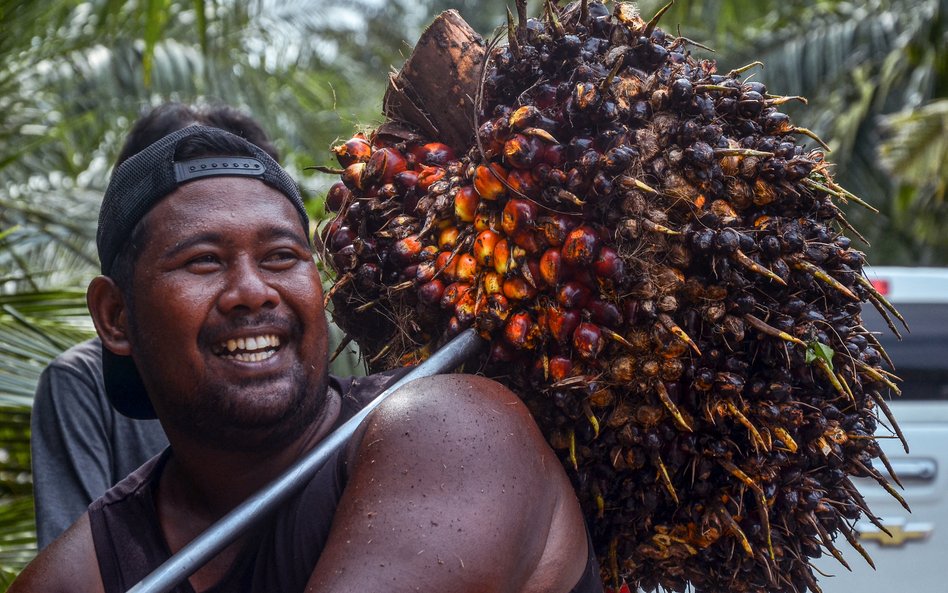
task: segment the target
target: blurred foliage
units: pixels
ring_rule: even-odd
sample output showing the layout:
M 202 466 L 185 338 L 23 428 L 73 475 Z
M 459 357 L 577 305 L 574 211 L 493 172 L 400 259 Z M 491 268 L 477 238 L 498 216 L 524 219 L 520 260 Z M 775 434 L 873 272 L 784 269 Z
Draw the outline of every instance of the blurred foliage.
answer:
M 330 144 L 380 120 L 381 98 L 388 72 L 402 64 L 423 27 L 439 12 L 453 7 L 485 37 L 504 22 L 505 3 L 498 0 L 249 0 L 0 0 L 0 408 L 0 588 L 33 553 L 28 453 L 29 409 L 35 384 L 44 365 L 65 348 L 91 334 L 84 304 L 84 286 L 97 270 L 94 241 L 98 204 L 126 129 L 143 112 L 167 99 L 198 104 L 227 103 L 253 114 L 274 139 L 287 167 L 301 182 L 315 218 L 322 216 L 321 195 L 332 179 L 306 169 L 312 165 L 332 165 Z M 807 96 L 809 106 L 786 106 L 797 124 L 814 130 L 831 144 L 840 182 L 881 210 L 878 216 L 850 208 L 847 213 L 873 244 L 869 259 L 875 264 L 948 264 L 947 201 L 948 169 L 948 4 L 945 0 L 678 0 L 663 18 L 660 26 L 717 50 L 712 54 L 694 45 L 695 54 L 716 59 L 723 71 L 759 60 L 765 64 L 744 74 L 767 83 L 774 94 Z M 644 0 L 638 4 L 647 18 L 656 12 L 665 0 Z M 530 14 L 539 14 L 539 3 L 532 0 Z

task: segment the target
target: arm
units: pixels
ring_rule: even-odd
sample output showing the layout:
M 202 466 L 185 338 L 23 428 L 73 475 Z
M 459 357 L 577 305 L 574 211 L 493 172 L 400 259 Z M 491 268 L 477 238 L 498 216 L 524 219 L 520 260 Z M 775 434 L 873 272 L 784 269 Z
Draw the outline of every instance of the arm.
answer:
M 61 357 L 55 360 L 44 370 L 37 387 L 31 422 L 31 449 L 38 542 L 41 549 L 61 534 L 84 513 L 89 503 L 103 493 L 111 484 L 108 416 L 102 408 L 104 397 L 97 397 L 96 377 L 81 364 L 73 365 Z
M 326 546 L 306 589 L 312 593 L 356 590 L 486 592 L 570 591 L 586 565 L 586 538 L 579 506 L 563 470 L 522 403 L 515 395 L 493 381 L 469 375 L 445 375 L 412 382 L 384 403 L 369 419 Z
M 59 538 L 42 551 L 20 574 L 7 591 L 11 593 L 104 593 L 104 588 L 100 576 L 87 513 L 83 514 L 78 521 Z
M 52 362 L 43 373 L 37 388 L 33 409 L 31 446 L 38 541 L 41 549 L 46 546 L 82 515 L 89 504 L 114 484 L 162 449 L 168 443 L 157 421 L 136 421 L 119 416 L 111 407 L 105 395 L 101 367 L 101 343 L 97 340 L 89 340 L 71 349 Z

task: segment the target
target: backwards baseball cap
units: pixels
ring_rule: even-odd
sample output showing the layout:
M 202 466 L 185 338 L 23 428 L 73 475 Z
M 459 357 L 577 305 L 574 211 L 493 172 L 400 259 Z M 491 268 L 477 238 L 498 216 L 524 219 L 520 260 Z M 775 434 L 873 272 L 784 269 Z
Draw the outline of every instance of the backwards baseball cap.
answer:
M 286 171 L 262 149 L 231 133 L 215 128 L 195 125 L 173 132 L 121 163 L 113 172 L 100 209 L 96 241 L 102 274 L 109 275 L 113 272 L 116 257 L 124 247 L 137 223 L 162 199 L 182 185 L 195 180 L 218 176 L 236 176 L 257 179 L 283 193 L 296 209 L 308 237 L 309 221 L 298 187 Z M 131 356 L 118 356 L 103 345 L 103 371 L 106 393 L 113 407 L 125 416 L 140 419 L 156 418 L 155 413 Z M 175 155 L 182 140 L 192 138 L 204 146 L 213 146 L 216 139 L 229 146 L 241 145 L 243 155 L 236 156 L 218 155 L 219 151 L 207 150 L 212 155 L 176 162 Z

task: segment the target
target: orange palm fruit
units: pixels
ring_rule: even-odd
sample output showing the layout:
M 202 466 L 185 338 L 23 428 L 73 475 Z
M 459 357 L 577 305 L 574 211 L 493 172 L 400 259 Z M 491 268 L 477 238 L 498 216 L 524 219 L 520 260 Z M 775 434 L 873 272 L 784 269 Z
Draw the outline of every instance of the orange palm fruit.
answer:
M 461 253 L 456 258 L 456 264 L 454 274 L 457 280 L 463 282 L 473 282 L 478 272 L 478 265 L 476 259 L 470 253 Z
M 496 271 L 502 275 L 506 275 L 512 269 L 517 268 L 517 263 L 514 259 L 510 245 L 506 239 L 500 239 L 495 245 L 493 253 L 493 264 Z
M 414 158 L 415 162 L 420 165 L 437 165 L 442 166 L 456 159 L 453 148 L 441 142 L 430 142 L 425 144 L 413 146 L 409 151 L 410 155 Z
M 423 191 L 427 191 L 432 184 L 440 180 L 445 176 L 446 172 L 443 167 L 422 165 L 419 169 L 417 180 L 418 187 Z
M 394 243 L 391 252 L 391 256 L 396 263 L 404 265 L 417 262 L 422 250 L 422 243 L 418 236 L 414 235 L 410 235 Z
M 503 290 L 503 277 L 495 271 L 489 270 L 484 273 L 482 284 L 485 293 L 490 294 L 500 294 Z
M 503 293 L 508 299 L 517 300 L 532 299 L 537 293 L 537 289 L 529 284 L 523 277 L 513 277 L 505 280 L 503 284 Z
M 494 249 L 497 243 L 501 239 L 500 235 L 492 230 L 487 229 L 480 232 L 475 238 L 473 246 L 473 252 L 478 264 L 485 266 L 493 267 L 493 261 Z
M 464 186 L 458 190 L 455 199 L 455 217 L 462 222 L 474 222 L 480 200 L 478 195 L 473 186 Z
M 540 192 L 540 186 L 534 176 L 530 171 L 519 169 L 514 169 L 509 174 L 507 178 L 508 185 L 513 192 L 518 193 L 533 198 L 537 197 Z
M 550 358 L 549 363 L 549 370 L 550 378 L 555 382 L 562 381 L 572 376 L 573 364 L 572 360 L 566 356 L 558 355 Z
M 498 163 L 491 163 L 489 167 L 484 165 L 480 165 L 475 169 L 474 182 L 474 186 L 479 196 L 486 200 L 496 200 L 506 193 L 506 188 L 503 182 L 506 180 L 507 174 L 506 170 Z
M 446 227 L 441 230 L 438 236 L 438 247 L 443 250 L 448 249 L 452 249 L 455 247 L 457 239 L 460 233 L 458 227 L 452 225 Z

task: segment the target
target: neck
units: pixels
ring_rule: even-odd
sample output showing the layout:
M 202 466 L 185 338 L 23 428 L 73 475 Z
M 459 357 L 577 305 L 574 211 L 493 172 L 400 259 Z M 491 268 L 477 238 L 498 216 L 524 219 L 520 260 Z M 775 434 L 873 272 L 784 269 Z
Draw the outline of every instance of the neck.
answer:
M 294 439 L 278 448 L 267 446 L 266 438 L 261 438 L 259 447 L 210 446 L 205 442 L 168 430 L 172 453 L 160 479 L 156 500 L 162 525 L 171 542 L 170 532 L 201 531 L 286 471 L 290 466 L 327 436 L 338 418 L 341 407 L 340 396 L 329 390 L 325 404 L 316 420 Z M 186 536 L 184 544 L 192 538 Z

